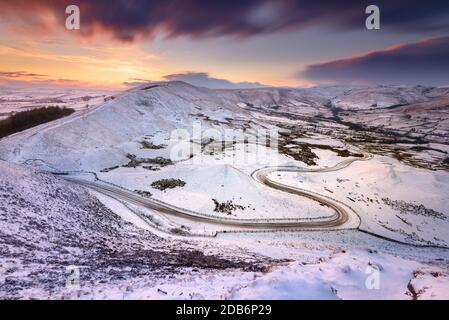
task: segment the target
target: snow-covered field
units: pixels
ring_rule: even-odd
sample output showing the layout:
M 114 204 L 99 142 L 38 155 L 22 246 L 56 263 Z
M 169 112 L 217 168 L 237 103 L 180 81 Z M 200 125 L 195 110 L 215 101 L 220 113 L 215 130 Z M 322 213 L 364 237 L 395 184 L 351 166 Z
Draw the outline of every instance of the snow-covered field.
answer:
M 102 179 L 122 186 L 130 190 L 144 190 L 152 193 L 153 197 L 180 207 L 209 214 L 224 215 L 214 211 L 213 198 L 222 203 L 231 200 L 242 207 L 234 211 L 231 216 L 243 218 L 303 218 L 332 216 L 333 212 L 330 209 L 323 207 L 311 200 L 305 199 L 296 199 L 277 191 L 268 190 L 253 180 L 249 179 L 247 175 L 228 165 L 190 166 L 177 165 L 172 167 L 168 167 L 158 171 L 148 173 L 128 168 L 121 168 L 99 176 L 108 175 Z M 152 182 L 166 178 L 176 178 L 186 182 L 186 187 L 160 191 L 150 186 Z
M 393 159 L 385 157 L 376 157 L 370 161 L 356 162 L 349 167 L 338 171 L 322 173 L 284 173 L 272 174 L 273 179 L 281 182 L 322 193 L 326 193 L 342 201 L 349 202 L 361 216 L 362 223 L 360 228 L 390 238 L 412 243 L 449 246 L 449 209 L 447 205 L 449 201 L 449 173 L 442 171 L 433 172 L 425 169 L 412 169 Z
M 84 93 L 51 94 L 47 92 L 3 92 L 0 102 L 2 109 L 25 107 L 29 100 L 56 99 L 76 101 L 78 113 L 0 140 L 0 298 L 70 299 L 430 299 L 449 298 L 449 212 L 446 205 L 449 199 L 449 166 L 444 162 L 449 150 L 447 123 L 449 110 L 443 106 L 447 92 L 438 88 L 412 87 L 332 87 L 301 89 L 268 88 L 245 90 L 213 90 L 194 87 L 181 82 L 148 84 L 120 94 L 105 102 L 103 95 L 91 98 L 104 101 L 88 108 L 80 108 Z M 220 222 L 227 219 L 262 221 L 331 221 L 318 228 L 254 228 L 250 225 L 223 228 Z M 157 209 L 160 204 L 217 219 L 206 222 L 168 210 Z M 277 131 L 275 146 L 259 140 L 245 143 L 263 130 Z M 343 221 L 335 229 L 332 220 L 337 214 L 360 218 L 360 225 Z M 80 286 L 67 285 L 67 267 L 79 270 Z M 418 129 L 410 130 L 398 125 L 399 108 L 411 116 L 406 119 Z M 260 168 L 267 171 L 266 179 L 290 188 L 274 187 L 253 176 Z M 109 186 L 110 192 L 79 186 L 80 181 Z M 420 106 L 427 112 L 438 109 L 438 118 L 425 116 Z M 119 191 L 134 194 L 134 198 L 119 197 Z M 202 137 L 196 138 L 197 124 L 201 125 Z M 373 117 L 382 113 L 383 121 Z M 54 177 L 45 171 L 61 174 Z
M 71 108 L 75 109 L 76 111 L 88 109 L 96 106 L 104 102 L 106 98 L 114 94 L 114 91 L 102 89 L 84 89 L 57 87 L 9 87 L 5 86 L 0 88 L 0 119 L 7 117 L 10 113 L 29 110 L 42 107 L 55 106 Z

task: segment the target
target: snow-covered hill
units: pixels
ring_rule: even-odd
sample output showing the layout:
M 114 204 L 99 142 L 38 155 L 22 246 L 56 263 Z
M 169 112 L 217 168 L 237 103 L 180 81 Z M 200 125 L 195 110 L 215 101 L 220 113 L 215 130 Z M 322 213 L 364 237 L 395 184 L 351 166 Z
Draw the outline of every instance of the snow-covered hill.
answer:
M 82 169 L 97 170 L 114 165 L 118 162 L 126 160 L 122 144 L 161 132 L 168 133 L 172 130 L 183 128 L 191 131 L 193 120 L 203 120 L 203 127 L 214 126 L 222 128 L 230 124 L 228 119 L 239 120 L 246 122 L 250 119 L 249 113 L 237 105 L 241 100 L 234 94 L 195 87 L 181 82 L 172 82 L 144 86 L 120 95 L 99 107 L 31 129 L 27 131 L 0 141 L 0 157 L 4 160 L 41 166 L 45 169 L 75 170 Z
M 118 95 L 101 106 L 46 124 L 12 136 L 0 141 L 0 159 L 20 163 L 24 163 L 49 170 L 100 170 L 126 161 L 124 144 L 141 140 L 146 136 L 153 136 L 159 133 L 169 134 L 172 130 L 183 128 L 191 131 L 193 121 L 201 121 L 204 128 L 212 127 L 222 130 L 226 128 L 257 128 L 264 125 L 263 119 L 254 117 L 253 112 L 262 113 L 266 116 L 283 117 L 291 119 L 320 116 L 331 117 L 330 106 L 346 109 L 358 109 L 388 107 L 394 105 L 421 102 L 431 99 L 426 96 L 432 89 L 424 87 L 385 87 L 345 89 L 341 87 L 300 89 L 276 88 L 269 88 L 238 90 L 214 90 L 195 87 L 182 82 L 170 82 L 166 83 L 154 83 L 142 86 Z M 445 94 L 439 90 L 436 94 Z M 331 98 L 330 93 L 337 94 Z

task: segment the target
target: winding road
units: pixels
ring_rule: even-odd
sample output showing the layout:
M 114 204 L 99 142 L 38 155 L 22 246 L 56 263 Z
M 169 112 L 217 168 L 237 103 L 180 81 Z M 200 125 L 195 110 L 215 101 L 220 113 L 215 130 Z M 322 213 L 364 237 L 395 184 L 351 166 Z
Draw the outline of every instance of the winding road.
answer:
M 156 199 L 143 197 L 135 193 L 115 185 L 100 180 L 95 176 L 95 181 L 86 180 L 75 176 L 65 176 L 66 179 L 78 184 L 115 199 L 125 201 L 135 205 L 154 210 L 160 213 L 188 219 L 192 221 L 208 223 L 249 229 L 266 230 L 318 230 L 341 229 L 356 229 L 360 224 L 360 219 L 353 209 L 344 203 L 330 197 L 306 190 L 282 184 L 268 178 L 269 174 L 275 172 L 299 172 L 303 173 L 314 172 L 326 172 L 340 170 L 348 166 L 355 161 L 371 160 L 371 155 L 365 154 L 360 158 L 348 158 L 339 163 L 334 166 L 326 168 L 310 169 L 298 167 L 265 167 L 254 171 L 251 175 L 252 178 L 268 187 L 299 196 L 308 198 L 328 207 L 334 211 L 333 215 L 324 219 L 301 218 L 253 219 L 243 219 L 223 217 L 219 217 L 205 214 L 174 206 Z

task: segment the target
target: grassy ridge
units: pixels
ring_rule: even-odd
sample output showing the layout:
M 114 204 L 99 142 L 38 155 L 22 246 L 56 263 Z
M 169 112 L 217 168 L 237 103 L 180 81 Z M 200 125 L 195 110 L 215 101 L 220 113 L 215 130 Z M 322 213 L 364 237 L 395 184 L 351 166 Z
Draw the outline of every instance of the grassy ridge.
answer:
M 52 106 L 48 107 L 44 107 L 26 111 L 18 112 L 7 118 L 3 120 L 0 120 L 0 138 L 31 128 L 35 126 L 55 120 L 62 117 L 67 116 L 75 112 L 75 110 L 70 108 L 63 108 Z

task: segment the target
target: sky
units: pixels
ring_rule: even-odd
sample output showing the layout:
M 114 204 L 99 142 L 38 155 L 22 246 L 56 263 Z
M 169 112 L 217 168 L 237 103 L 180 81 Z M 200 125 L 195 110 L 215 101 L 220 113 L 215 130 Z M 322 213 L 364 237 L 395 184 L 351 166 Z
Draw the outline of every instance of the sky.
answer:
M 334 84 L 400 84 L 449 85 L 449 1 L 433 0 L 428 1 L 414 0 L 361 0 L 243 0 L 235 1 L 209 0 L 69 0 L 0 0 L 0 84 L 40 84 L 113 88 L 126 87 L 148 81 L 181 80 L 197 85 L 214 88 L 234 88 L 268 86 L 286 86 L 293 87 Z M 365 25 L 367 5 L 376 4 L 380 10 L 380 30 L 368 30 Z M 69 4 L 80 7 L 80 30 L 66 29 L 66 8 Z

